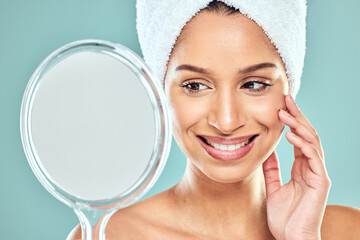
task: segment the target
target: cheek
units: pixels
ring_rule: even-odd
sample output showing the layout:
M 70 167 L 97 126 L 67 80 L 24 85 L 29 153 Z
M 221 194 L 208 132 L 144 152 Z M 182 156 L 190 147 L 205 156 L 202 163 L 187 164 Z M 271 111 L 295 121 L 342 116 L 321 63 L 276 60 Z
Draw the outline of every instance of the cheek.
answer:
M 183 134 L 187 134 L 187 131 L 193 126 L 204 120 L 204 115 L 205 117 L 208 107 L 206 102 L 184 96 L 184 94 L 179 90 L 175 88 L 175 90 L 171 90 L 168 96 L 168 101 L 170 105 L 170 110 L 173 126 L 173 133 L 175 138 L 179 140 L 179 139 Z
M 193 141 L 197 141 L 194 134 L 192 130 L 198 127 L 205 118 L 207 109 L 206 105 L 200 102 L 195 101 L 180 97 L 174 97 L 169 99 L 171 116 L 172 120 L 172 124 L 173 136 L 177 144 L 184 154 L 192 159 L 199 159 L 198 155 L 199 151 L 196 151 L 197 146 Z
M 251 104 L 248 104 L 248 112 L 251 112 L 252 117 L 257 123 L 262 125 L 267 128 L 268 132 L 273 130 L 278 131 L 283 129 L 284 125 L 280 120 L 278 116 L 279 109 L 285 109 L 284 94 L 276 94 L 270 95 L 265 97 L 261 99 L 257 99 L 256 101 L 252 101 Z

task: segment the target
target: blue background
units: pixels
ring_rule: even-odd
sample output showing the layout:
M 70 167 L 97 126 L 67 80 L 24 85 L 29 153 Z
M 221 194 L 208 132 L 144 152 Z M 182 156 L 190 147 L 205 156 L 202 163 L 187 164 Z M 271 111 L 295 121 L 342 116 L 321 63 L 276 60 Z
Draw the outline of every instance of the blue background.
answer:
M 23 151 L 19 131 L 19 114 L 23 92 L 32 73 L 44 58 L 54 50 L 67 43 L 77 40 L 89 38 L 103 39 L 123 44 L 142 56 L 136 33 L 135 22 L 136 17 L 135 0 L 109 0 L 105 1 L 83 0 L 72 1 L 68 0 L 57 1 L 53 0 L 0 0 L 0 227 L 1 239 L 65 239 L 68 234 L 78 221 L 72 210 L 57 200 L 44 189 L 34 176 L 28 164 Z M 350 1 L 318 0 L 308 2 L 307 31 L 307 50 L 301 88 L 296 100 L 298 104 L 320 135 L 325 153 L 327 167 L 332 183 L 328 203 L 360 207 L 359 174 L 360 160 L 358 156 L 360 128 L 360 111 L 358 105 L 360 101 L 360 78 L 357 72 L 360 68 L 360 14 L 360 1 Z M 167 189 L 179 181 L 185 169 L 185 158 L 174 141 L 170 157 L 163 173 L 156 185 L 145 197 Z M 281 163 L 283 180 L 288 182 L 293 158 L 293 148 L 283 137 L 277 149 Z

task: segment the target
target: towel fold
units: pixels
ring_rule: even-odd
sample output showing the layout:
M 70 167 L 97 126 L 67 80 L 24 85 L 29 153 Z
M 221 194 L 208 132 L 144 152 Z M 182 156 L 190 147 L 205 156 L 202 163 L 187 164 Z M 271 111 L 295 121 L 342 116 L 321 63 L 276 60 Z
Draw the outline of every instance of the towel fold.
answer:
M 232 7 L 236 8 L 244 15 L 256 22 L 263 30 L 278 51 L 284 63 L 289 83 L 289 93 L 295 98 L 300 86 L 300 80 L 304 63 L 305 51 L 306 47 L 305 43 L 306 31 L 306 0 L 219 0 Z M 136 24 L 140 45 L 145 61 L 159 80 L 164 81 L 167 65 L 171 51 L 175 44 L 177 39 L 186 23 L 202 9 L 206 7 L 212 0 L 137 0 L 136 6 L 137 10 Z

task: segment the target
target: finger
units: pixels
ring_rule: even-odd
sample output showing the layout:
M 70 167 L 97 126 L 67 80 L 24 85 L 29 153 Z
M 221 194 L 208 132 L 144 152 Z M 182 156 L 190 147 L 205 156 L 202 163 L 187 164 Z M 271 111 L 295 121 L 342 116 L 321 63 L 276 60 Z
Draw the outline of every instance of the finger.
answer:
M 282 182 L 280 172 L 279 161 L 277 155 L 275 151 L 273 151 L 273 152 L 262 165 L 263 167 L 264 176 L 266 188 L 266 195 L 267 197 L 278 190 L 282 185 Z
M 327 175 L 324 162 L 316 149 L 309 143 L 294 133 L 290 132 L 286 132 L 286 137 L 291 144 L 300 149 L 302 153 L 308 160 L 309 166 L 312 171 L 316 174 L 322 176 L 323 176 Z
M 316 130 L 315 129 L 301 111 L 300 109 L 295 102 L 290 94 L 289 94 L 285 96 L 285 101 L 288 112 L 293 116 L 300 122 L 302 123 L 313 132 L 316 134 L 317 134 Z
M 321 142 L 319 136 L 312 131 L 310 130 L 301 123 L 294 117 L 285 111 L 281 109 L 280 108 L 279 116 L 280 120 L 285 124 L 289 126 L 292 132 L 293 132 L 304 139 L 315 147 L 320 154 L 322 158 L 324 157 L 323 150 L 321 144 Z

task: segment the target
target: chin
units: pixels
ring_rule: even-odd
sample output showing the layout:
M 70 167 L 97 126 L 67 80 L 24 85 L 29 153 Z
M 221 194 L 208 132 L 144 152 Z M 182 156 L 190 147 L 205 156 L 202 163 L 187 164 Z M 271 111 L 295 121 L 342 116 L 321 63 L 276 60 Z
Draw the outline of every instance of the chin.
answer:
M 245 162 L 240 162 L 235 165 L 229 166 L 202 166 L 202 169 L 199 169 L 202 173 L 212 180 L 216 182 L 223 183 L 236 183 L 240 182 L 245 181 L 251 178 L 259 167 L 261 167 L 262 161 L 256 160 L 257 161 Z

